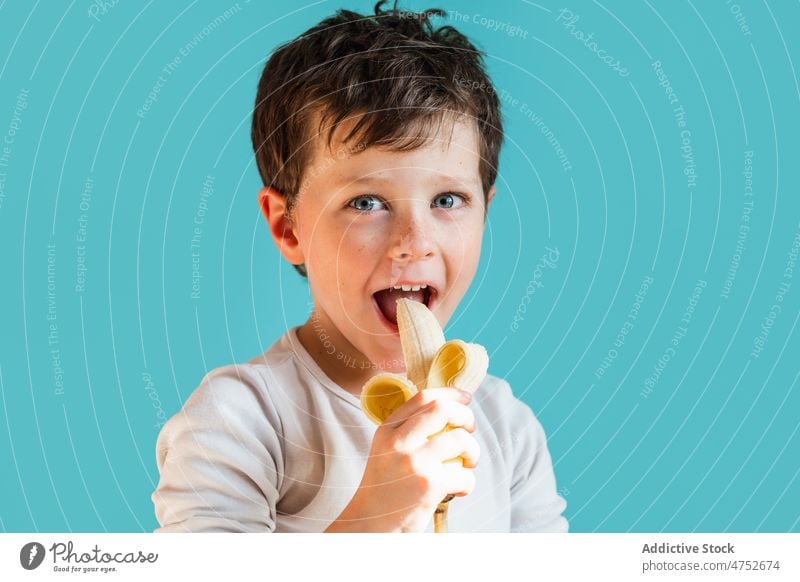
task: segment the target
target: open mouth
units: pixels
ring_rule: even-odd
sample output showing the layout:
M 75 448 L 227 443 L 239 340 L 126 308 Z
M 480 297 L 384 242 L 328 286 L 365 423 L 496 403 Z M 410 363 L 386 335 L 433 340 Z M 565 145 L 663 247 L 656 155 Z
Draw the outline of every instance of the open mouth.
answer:
M 377 291 L 373 295 L 373 301 L 376 310 L 380 318 L 384 324 L 391 332 L 398 332 L 397 321 L 397 308 L 396 301 L 401 298 L 405 298 L 413 301 L 417 301 L 423 303 L 430 309 L 434 303 L 437 295 L 437 290 L 430 285 L 426 284 L 409 285 L 407 284 L 400 284 L 395 286 Z M 407 290 L 402 290 L 404 286 Z

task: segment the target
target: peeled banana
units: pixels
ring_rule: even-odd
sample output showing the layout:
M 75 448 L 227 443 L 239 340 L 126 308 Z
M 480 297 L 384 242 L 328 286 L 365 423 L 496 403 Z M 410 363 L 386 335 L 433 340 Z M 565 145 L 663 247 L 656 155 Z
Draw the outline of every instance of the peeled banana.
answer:
M 436 317 L 423 303 L 403 298 L 397 300 L 397 322 L 406 368 L 406 374 L 381 373 L 373 377 L 364 384 L 361 395 L 361 406 L 367 416 L 377 424 L 381 424 L 399 407 L 421 390 L 431 387 L 452 387 L 474 393 L 485 377 L 488 369 L 488 354 L 483 346 L 458 340 L 445 341 L 444 333 Z M 434 516 L 434 526 L 437 533 L 446 532 L 447 504 L 454 496 L 448 495 L 438 506 Z M 441 431 L 427 438 L 431 439 L 452 428 L 449 424 Z M 461 456 L 444 462 L 462 462 Z

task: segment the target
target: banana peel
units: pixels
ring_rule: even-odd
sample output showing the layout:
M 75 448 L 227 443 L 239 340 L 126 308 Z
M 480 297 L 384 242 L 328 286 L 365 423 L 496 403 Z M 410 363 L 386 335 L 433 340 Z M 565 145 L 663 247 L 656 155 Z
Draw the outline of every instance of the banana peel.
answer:
M 382 373 L 373 377 L 363 385 L 361 396 L 361 407 L 368 417 L 375 423 L 380 425 L 398 408 L 417 393 L 418 388 L 403 375 L 387 373 Z

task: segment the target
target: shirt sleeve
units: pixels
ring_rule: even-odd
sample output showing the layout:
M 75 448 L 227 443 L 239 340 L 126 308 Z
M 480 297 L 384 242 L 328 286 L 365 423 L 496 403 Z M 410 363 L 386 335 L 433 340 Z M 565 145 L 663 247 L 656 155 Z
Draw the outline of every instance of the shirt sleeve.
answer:
M 270 399 L 263 380 L 254 369 L 246 366 L 226 366 L 207 375 L 179 412 L 164 425 L 157 440 L 156 457 L 160 480 L 151 497 L 160 527 L 154 532 L 274 532 L 283 464 L 280 420 Z
M 562 513 L 566 507 L 566 501 L 557 493 L 556 482 L 551 458 L 547 445 L 544 429 L 528 405 L 511 395 L 513 402 L 511 416 L 511 440 L 513 444 L 513 469 L 510 494 L 511 502 L 511 532 L 543 532 L 564 533 L 568 531 L 568 522 Z

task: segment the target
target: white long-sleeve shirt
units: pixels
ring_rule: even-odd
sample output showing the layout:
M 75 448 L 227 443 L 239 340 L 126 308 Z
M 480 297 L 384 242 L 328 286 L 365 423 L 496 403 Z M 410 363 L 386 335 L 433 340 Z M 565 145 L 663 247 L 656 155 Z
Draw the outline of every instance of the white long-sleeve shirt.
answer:
M 151 497 L 160 527 L 155 532 L 323 532 L 351 500 L 363 475 L 376 426 L 364 415 L 358 398 L 330 380 L 300 343 L 294 326 L 261 355 L 244 364 L 221 367 L 209 373 L 179 411 L 162 428 L 158 438 L 156 454 L 160 480 Z M 469 496 L 453 498 L 448 507 L 449 532 L 567 532 L 568 524 L 562 513 L 567 503 L 558 493 L 543 428 L 529 407 L 514 396 L 507 382 L 488 374 L 471 401 L 481 454 L 475 471 L 476 486 Z M 432 519 L 426 531 L 433 532 Z

